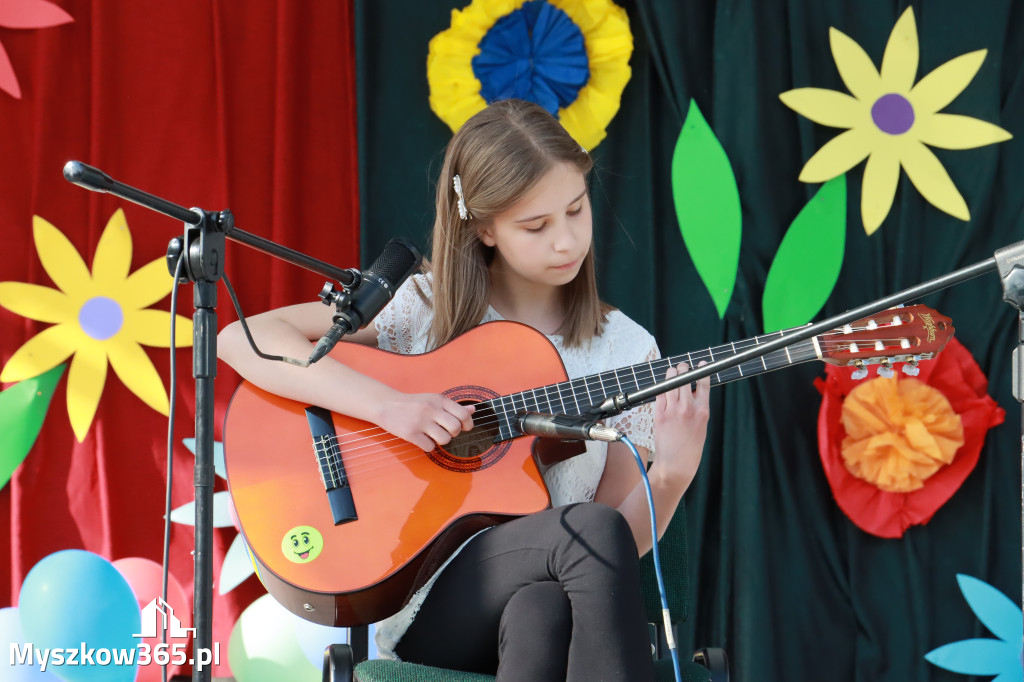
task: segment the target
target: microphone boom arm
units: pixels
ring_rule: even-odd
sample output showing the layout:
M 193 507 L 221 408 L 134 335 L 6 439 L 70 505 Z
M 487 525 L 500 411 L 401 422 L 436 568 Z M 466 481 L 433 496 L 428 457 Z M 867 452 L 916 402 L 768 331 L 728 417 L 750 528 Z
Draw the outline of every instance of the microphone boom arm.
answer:
M 227 238 L 339 282 L 346 286 L 355 283 L 354 273 L 235 227 L 229 211 L 209 212 L 197 208 L 189 209 L 162 198 L 113 179 L 100 170 L 80 162 L 72 160 L 66 163 L 63 170 L 64 177 L 70 182 L 86 189 L 102 193 L 109 193 L 183 222 L 190 226 L 206 228 L 222 234 Z
M 975 277 L 997 268 L 996 256 L 868 303 L 817 323 L 809 324 L 803 328 L 767 342 L 696 368 L 692 368 L 687 372 L 628 394 L 624 392 L 611 396 L 593 408 L 588 413 L 602 419 L 616 415 L 653 399 L 660 394 L 693 382 L 744 362 L 836 328 L 856 319 L 870 315 Z M 1024 241 L 1015 246 L 1024 249 Z M 1002 251 L 1013 251 L 1012 247 Z

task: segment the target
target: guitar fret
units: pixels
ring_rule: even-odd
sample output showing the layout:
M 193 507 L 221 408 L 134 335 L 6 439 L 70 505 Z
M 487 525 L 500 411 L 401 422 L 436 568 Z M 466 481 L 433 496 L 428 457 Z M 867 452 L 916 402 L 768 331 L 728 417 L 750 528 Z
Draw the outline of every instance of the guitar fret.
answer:
M 789 364 L 793 364 L 793 360 L 791 356 L 789 346 L 785 346 L 783 349 L 785 352 Z M 785 334 L 781 331 L 778 332 L 780 339 Z
M 548 399 L 549 407 L 549 412 L 555 412 L 554 405 L 554 401 L 551 400 L 550 394 L 550 390 L 553 386 L 545 386 L 545 393 Z M 561 406 L 561 412 L 564 413 L 565 411 L 565 407 L 564 402 L 559 391 L 556 395 Z
M 623 393 L 624 391 L 619 375 L 619 371 L 620 370 L 616 369 L 609 372 L 614 382 L 614 387 L 609 387 L 613 390 L 608 391 L 608 395 L 617 394 Z
M 505 401 L 507 396 L 502 396 L 500 399 L 500 407 L 503 415 L 498 419 L 499 427 L 499 435 L 504 439 L 508 439 L 512 437 L 511 432 L 511 426 Z
M 547 403 L 547 412 L 555 412 L 555 404 L 552 399 L 551 392 L 551 385 L 544 387 L 545 396 Z
M 744 376 L 743 375 L 743 371 L 742 364 L 741 362 L 740 364 L 736 366 L 739 372 L 740 377 Z M 730 341 L 732 349 L 734 356 L 736 353 L 735 343 L 731 342 Z
M 596 401 L 595 400 L 587 382 L 588 377 L 584 377 L 583 379 L 587 394 L 587 407 L 594 405 Z M 599 400 L 602 393 L 602 386 L 600 378 L 600 375 L 596 375 L 595 377 L 598 382 L 597 396 Z
M 768 369 L 767 365 L 765 361 L 765 356 L 761 354 L 760 359 L 764 370 L 767 371 Z M 754 336 L 754 342 L 756 346 L 759 345 L 759 341 L 758 337 Z
M 576 414 L 581 414 L 582 412 L 577 398 L 576 389 L 572 381 L 568 382 L 569 386 L 572 396 L 574 402 L 576 406 Z
M 518 393 L 510 396 L 512 404 L 513 410 L 513 414 L 517 416 L 522 413 L 528 411 L 525 400 L 522 393 Z M 516 397 L 519 397 L 523 404 L 522 409 L 519 408 L 516 404 Z
M 537 412 L 541 412 L 539 406 L 539 402 L 536 395 L 536 389 L 531 389 L 530 392 L 532 395 L 534 402 L 534 406 L 531 411 L 528 407 L 527 411 Z M 526 404 L 525 399 L 524 400 L 524 404 Z

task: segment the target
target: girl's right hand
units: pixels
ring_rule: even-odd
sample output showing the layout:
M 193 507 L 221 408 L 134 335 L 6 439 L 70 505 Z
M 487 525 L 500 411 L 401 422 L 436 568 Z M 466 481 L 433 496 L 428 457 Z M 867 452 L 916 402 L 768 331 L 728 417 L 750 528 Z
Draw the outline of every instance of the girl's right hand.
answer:
M 392 434 L 409 442 L 426 452 L 433 450 L 438 445 L 445 445 L 461 432 L 471 430 L 473 426 L 472 416 L 474 408 L 456 402 L 440 394 L 409 394 L 396 392 L 395 396 L 381 406 L 380 417 L 375 421 L 379 426 Z

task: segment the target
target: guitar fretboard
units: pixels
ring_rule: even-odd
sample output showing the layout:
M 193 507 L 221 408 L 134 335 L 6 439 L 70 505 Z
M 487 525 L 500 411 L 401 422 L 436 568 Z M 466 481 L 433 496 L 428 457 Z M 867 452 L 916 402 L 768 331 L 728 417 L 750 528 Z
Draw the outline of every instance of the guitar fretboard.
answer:
M 485 402 L 497 414 L 500 433 L 498 440 L 506 440 L 522 435 L 516 424 L 517 415 L 527 412 L 581 415 L 613 395 L 631 393 L 664 380 L 668 369 L 684 362 L 694 369 L 703 361 L 711 362 L 725 358 L 783 336 L 791 329 L 701 350 L 658 359 L 496 398 Z M 813 340 L 805 340 L 752 359 L 711 375 L 711 384 L 716 385 L 754 376 L 785 367 L 818 359 Z

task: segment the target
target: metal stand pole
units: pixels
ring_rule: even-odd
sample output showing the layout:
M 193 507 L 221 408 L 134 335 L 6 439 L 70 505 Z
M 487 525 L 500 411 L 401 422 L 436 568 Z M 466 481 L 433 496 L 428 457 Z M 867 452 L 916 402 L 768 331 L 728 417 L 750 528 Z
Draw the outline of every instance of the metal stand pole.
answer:
M 1021 437 L 1021 468 L 1022 536 L 1024 536 L 1024 244 L 1018 243 L 996 251 L 995 256 L 1004 293 L 1003 299 L 1018 309 L 1018 344 L 1012 355 L 1012 391 L 1015 398 L 1021 405 L 1022 430 Z M 1022 572 L 1024 569 L 1024 537 L 1022 537 Z M 1024 603 L 1024 572 L 1022 573 L 1022 603 Z

